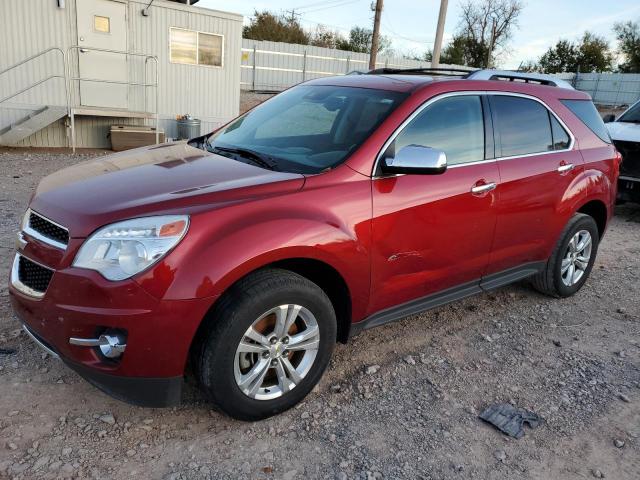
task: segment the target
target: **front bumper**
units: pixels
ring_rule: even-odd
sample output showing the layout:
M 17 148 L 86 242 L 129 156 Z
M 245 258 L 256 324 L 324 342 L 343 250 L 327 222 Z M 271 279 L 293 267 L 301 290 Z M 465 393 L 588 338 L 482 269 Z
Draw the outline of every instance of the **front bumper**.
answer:
M 14 312 L 30 335 L 88 381 L 112 396 L 136 405 L 156 407 L 179 404 L 183 376 L 191 343 L 202 320 L 215 299 L 211 298 L 180 300 L 166 300 L 153 297 L 134 281 L 109 282 L 96 272 L 70 267 L 55 270 L 45 294 L 39 297 L 26 294 L 10 282 L 9 288 L 10 298 Z M 72 345 L 68 342 L 71 337 L 94 338 L 106 329 L 116 329 L 127 333 L 127 350 L 116 360 L 106 358 L 95 348 Z M 42 258 L 36 259 L 44 264 Z
M 61 360 L 69 367 L 90 383 L 102 391 L 115 398 L 137 406 L 154 408 L 174 406 L 180 404 L 183 380 L 182 376 L 162 378 L 127 377 L 107 374 L 74 362 L 61 356 L 45 341 L 23 324 L 23 328 L 32 340 L 52 356 Z

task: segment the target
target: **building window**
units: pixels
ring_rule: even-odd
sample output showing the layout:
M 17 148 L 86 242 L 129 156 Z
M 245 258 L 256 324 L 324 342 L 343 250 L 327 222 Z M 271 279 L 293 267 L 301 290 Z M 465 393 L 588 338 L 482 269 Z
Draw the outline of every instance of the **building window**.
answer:
M 170 30 L 170 59 L 171 63 L 222 67 L 223 36 L 215 34 L 182 29 L 172 27 Z
M 96 32 L 105 33 L 110 33 L 110 19 L 109 17 L 99 16 L 95 15 L 97 16 L 94 16 L 94 29 Z

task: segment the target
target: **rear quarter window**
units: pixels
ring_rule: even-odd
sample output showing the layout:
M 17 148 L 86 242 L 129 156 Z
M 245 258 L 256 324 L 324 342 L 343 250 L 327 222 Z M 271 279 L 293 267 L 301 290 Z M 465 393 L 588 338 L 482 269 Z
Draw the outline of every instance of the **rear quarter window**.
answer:
M 561 100 L 562 103 L 568 108 L 594 133 L 603 141 L 610 144 L 612 142 L 604 123 L 592 101 L 588 100 Z

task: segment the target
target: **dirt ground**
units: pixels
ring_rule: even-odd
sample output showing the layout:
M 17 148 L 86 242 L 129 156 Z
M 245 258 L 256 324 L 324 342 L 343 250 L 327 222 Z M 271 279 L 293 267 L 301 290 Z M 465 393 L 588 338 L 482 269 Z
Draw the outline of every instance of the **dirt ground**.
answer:
M 298 407 L 277 417 L 255 423 L 235 422 L 211 410 L 188 379 L 183 405 L 172 409 L 146 409 L 129 406 L 99 392 L 58 361 L 47 356 L 23 334 L 9 307 L 6 280 L 0 286 L 0 409 L 0 478 L 53 478 L 272 479 L 332 478 L 339 479 L 413 478 L 430 479 L 639 479 L 640 471 L 640 205 L 620 206 L 602 245 L 591 278 L 576 296 L 561 301 L 536 293 L 525 284 L 517 284 L 362 333 L 348 345 L 338 345 L 330 367 L 318 388 Z M 30 195 L 41 176 L 87 158 L 58 153 L 0 152 L 0 277 L 6 279 L 14 247 L 14 236 Z M 543 425 L 514 441 L 478 419 L 478 412 L 493 402 L 506 402 L 535 411 L 545 419 Z

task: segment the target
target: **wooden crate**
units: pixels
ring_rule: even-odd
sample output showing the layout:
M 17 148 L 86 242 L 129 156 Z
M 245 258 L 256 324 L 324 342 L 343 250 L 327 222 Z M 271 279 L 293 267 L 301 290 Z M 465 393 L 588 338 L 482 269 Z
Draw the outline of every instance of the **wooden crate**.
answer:
M 129 126 L 117 125 L 111 127 L 110 132 L 112 150 L 119 151 L 155 144 L 156 138 L 156 129 L 152 127 L 142 126 Z M 159 130 L 159 142 L 164 144 L 165 138 L 164 131 Z

